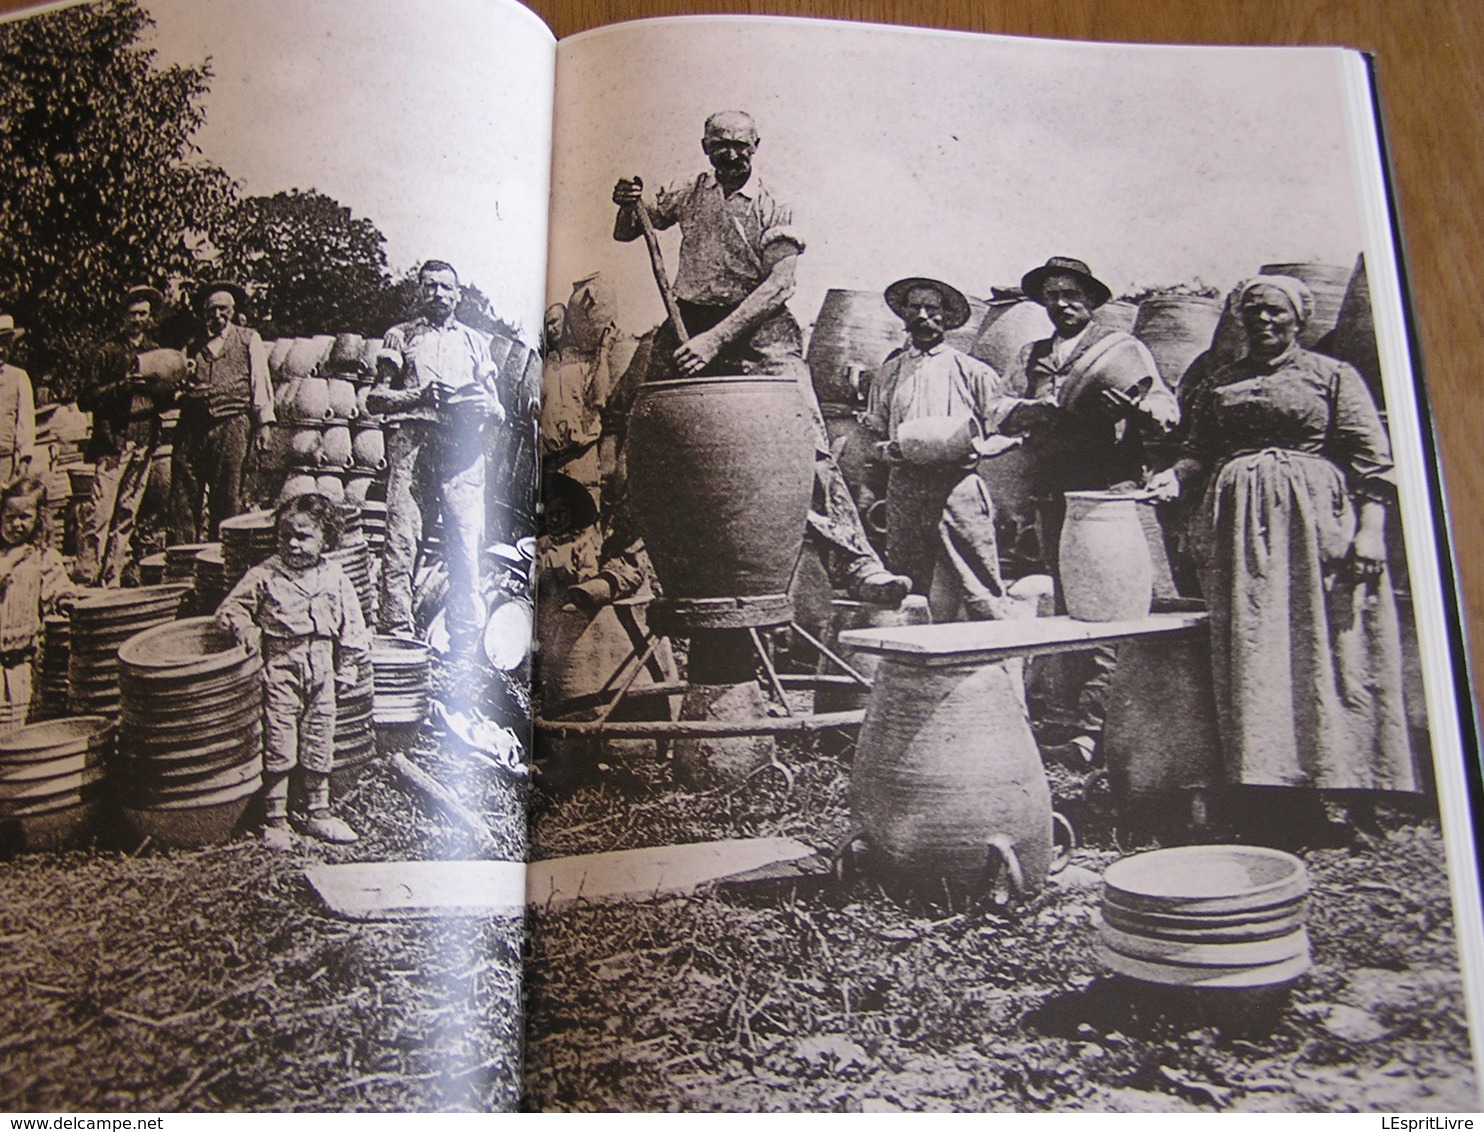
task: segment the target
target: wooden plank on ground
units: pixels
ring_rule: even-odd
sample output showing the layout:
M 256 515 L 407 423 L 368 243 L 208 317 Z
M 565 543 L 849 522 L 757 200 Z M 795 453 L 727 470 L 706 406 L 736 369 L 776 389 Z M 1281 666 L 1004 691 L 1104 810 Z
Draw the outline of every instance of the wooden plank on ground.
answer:
M 495 861 L 389 861 L 342 864 L 316 864 L 306 868 L 306 879 L 331 913 L 352 920 L 376 920 L 457 917 L 517 916 L 523 915 L 526 867 L 523 862 Z
M 445 917 L 515 916 L 522 914 L 526 903 L 553 909 L 578 901 L 637 901 L 692 892 L 711 882 L 763 880 L 818 872 L 816 852 L 808 846 L 789 838 L 764 838 L 665 846 L 559 858 L 525 864 L 506 861 L 395 861 L 311 865 L 304 876 L 330 913 L 352 920 L 392 920 Z
M 529 866 L 527 885 L 528 900 L 534 906 L 557 907 L 575 900 L 598 902 L 644 899 L 692 892 L 706 884 L 782 863 L 815 857 L 815 850 L 789 837 L 719 841 L 636 849 L 532 862 Z
M 892 628 L 851 630 L 840 634 L 840 644 L 846 648 L 889 656 L 896 661 L 927 666 L 992 663 L 1019 657 L 1080 650 L 1098 642 L 1192 630 L 1206 626 L 1209 616 L 1206 612 L 1157 613 L 1141 619 L 1111 622 L 1078 621 L 1066 616 L 1015 620 L 958 622 Z

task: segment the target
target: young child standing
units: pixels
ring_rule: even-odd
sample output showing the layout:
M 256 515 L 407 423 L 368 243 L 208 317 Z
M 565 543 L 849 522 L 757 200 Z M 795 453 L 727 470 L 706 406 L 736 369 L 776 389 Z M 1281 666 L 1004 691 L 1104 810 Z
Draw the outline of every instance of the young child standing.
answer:
M 60 599 L 73 590 L 60 555 L 45 543 L 46 486 L 39 478 L 27 476 L 11 481 L 0 494 L 0 734 L 25 726 L 31 708 L 37 647 L 42 634 L 44 617 L 54 611 Z
M 359 837 L 345 821 L 330 812 L 329 777 L 333 760 L 337 685 L 354 686 L 359 665 L 369 652 L 371 640 L 354 587 L 339 565 L 323 555 L 339 546 L 340 524 L 337 506 L 324 496 L 312 493 L 294 497 L 280 506 L 276 515 L 277 553 L 248 571 L 218 608 L 217 620 L 250 648 L 262 649 L 265 687 L 265 843 L 284 848 L 293 842 L 288 817 L 289 777 L 296 769 L 302 777 L 307 813 L 300 826 L 305 834 L 327 842 L 348 843 Z

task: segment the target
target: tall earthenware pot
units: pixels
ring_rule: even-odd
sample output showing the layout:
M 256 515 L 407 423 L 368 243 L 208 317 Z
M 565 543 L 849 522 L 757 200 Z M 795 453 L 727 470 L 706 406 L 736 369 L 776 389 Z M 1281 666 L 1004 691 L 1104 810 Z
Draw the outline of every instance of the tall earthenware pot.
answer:
M 812 489 L 814 436 L 793 377 L 738 376 L 653 382 L 642 388 L 630 416 L 628 455 L 629 497 L 665 596 L 665 606 L 691 628 L 723 629 L 784 622 L 789 618 L 788 582 L 801 548 Z
M 890 870 L 929 888 L 944 882 L 978 890 L 1001 871 L 1020 897 L 1041 889 L 1053 863 L 1053 821 L 1050 791 L 1017 685 L 1003 663 L 934 666 L 899 656 L 887 656 L 878 668 L 855 758 L 850 794 L 852 816 L 873 853 Z
M 1152 599 L 1153 567 L 1137 508 L 1143 505 L 1127 494 L 1097 491 L 1066 492 L 1066 515 L 1059 545 L 1060 579 L 1069 615 L 1078 620 L 1103 622 L 1141 619 L 1149 614 Z

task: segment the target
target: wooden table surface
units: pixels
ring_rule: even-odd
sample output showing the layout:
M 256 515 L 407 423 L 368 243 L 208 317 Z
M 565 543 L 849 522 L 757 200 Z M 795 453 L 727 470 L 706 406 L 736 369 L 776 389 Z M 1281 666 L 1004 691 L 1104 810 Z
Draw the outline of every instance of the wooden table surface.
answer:
M 1399 194 L 1409 274 L 1451 505 L 1455 547 L 1476 670 L 1476 690 L 1484 686 L 1484 513 L 1472 505 L 1484 489 L 1484 341 L 1479 331 L 1484 297 L 1484 206 L 1484 135 L 1484 5 L 1474 0 L 1231 0 L 1203 3 L 1180 0 L 755 0 L 728 4 L 712 0 L 532 0 L 531 5 L 559 36 L 626 19 L 699 12 L 795 15 L 911 24 L 992 33 L 1117 41 L 1343 45 L 1376 53 L 1383 108 Z M 25 6 L 17 0 L 0 0 L 0 11 Z

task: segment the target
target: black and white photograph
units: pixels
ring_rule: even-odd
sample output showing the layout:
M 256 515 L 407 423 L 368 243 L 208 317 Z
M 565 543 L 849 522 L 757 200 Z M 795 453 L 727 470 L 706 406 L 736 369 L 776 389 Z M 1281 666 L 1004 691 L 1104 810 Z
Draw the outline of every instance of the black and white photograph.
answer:
M 0 662 L 4 678 L 0 733 L 0 1030 L 0 1106 L 8 1110 L 494 1110 L 518 1104 L 538 399 L 554 39 L 519 7 L 444 2 L 425 20 L 395 2 L 311 5 L 240 0 L 101 0 L 0 23 L 0 170 L 8 187 L 0 204 L 0 448 Z M 443 916 L 426 878 L 481 909 Z
M 560 45 L 541 445 L 546 524 L 538 545 L 538 718 L 529 866 L 594 854 L 587 904 L 532 905 L 525 1103 L 540 1109 L 931 1111 L 1457 1111 L 1478 1106 L 1467 1014 L 1475 1005 L 1478 929 L 1465 787 L 1390 232 L 1369 201 L 1379 177 L 1364 64 L 1335 52 L 1059 44 L 841 24 L 713 17 L 599 28 Z M 614 97 L 612 75 L 644 75 Z

